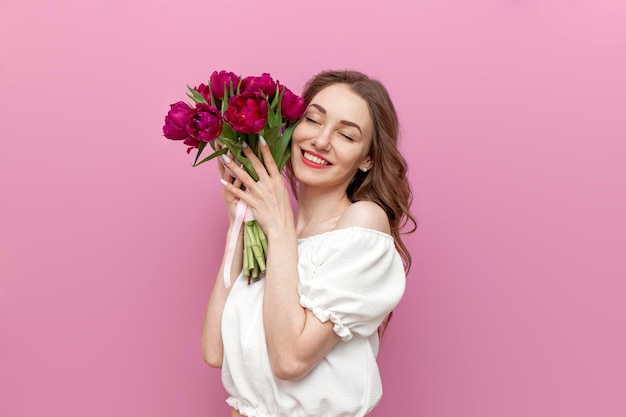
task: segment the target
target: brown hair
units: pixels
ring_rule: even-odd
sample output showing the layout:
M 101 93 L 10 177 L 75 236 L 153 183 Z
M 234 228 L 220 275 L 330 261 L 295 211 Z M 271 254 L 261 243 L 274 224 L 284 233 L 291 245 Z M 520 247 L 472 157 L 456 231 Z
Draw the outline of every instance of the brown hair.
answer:
M 306 83 L 302 96 L 308 105 L 316 94 L 332 84 L 345 84 L 368 103 L 374 127 L 374 133 L 369 155 L 372 161 L 371 169 L 367 172 L 358 171 L 348 186 L 347 195 L 352 202 L 365 200 L 374 202 L 384 209 L 389 219 L 392 235 L 395 241 L 395 245 L 403 260 L 405 270 L 408 274 L 411 264 L 411 256 L 400 235 L 416 231 L 417 222 L 409 210 L 413 198 L 407 175 L 407 165 L 398 148 L 399 124 L 397 114 L 386 88 L 378 81 L 356 71 L 344 70 L 346 71 L 324 71 L 315 76 Z M 297 198 L 297 185 L 290 164 L 285 171 Z M 404 230 L 410 223 L 410 228 Z
M 407 163 L 398 149 L 399 129 L 399 122 L 395 108 L 385 87 L 378 81 L 356 71 L 344 70 L 346 71 L 324 71 L 315 76 L 306 83 L 302 96 L 308 105 L 316 94 L 326 87 L 335 84 L 345 84 L 367 102 L 374 127 L 374 133 L 369 155 L 372 161 L 371 169 L 367 172 L 357 171 L 347 190 L 347 196 L 352 202 L 361 201 L 371 201 L 382 207 L 388 217 L 396 248 L 402 258 L 405 270 L 408 274 L 412 261 L 410 252 L 402 240 L 401 235 L 414 232 L 417 227 L 417 221 L 410 211 L 413 196 L 407 176 Z M 297 185 L 291 165 L 286 166 L 286 174 L 297 199 Z M 384 332 L 391 317 L 391 313 L 381 326 L 380 335 Z

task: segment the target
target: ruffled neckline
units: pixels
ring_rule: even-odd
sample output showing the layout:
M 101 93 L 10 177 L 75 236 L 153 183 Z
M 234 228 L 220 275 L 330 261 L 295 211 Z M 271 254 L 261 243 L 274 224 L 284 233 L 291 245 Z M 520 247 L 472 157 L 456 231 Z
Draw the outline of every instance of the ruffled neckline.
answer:
M 302 243 L 311 242 L 328 236 L 332 234 L 339 234 L 349 232 L 353 232 L 358 231 L 371 234 L 375 236 L 387 239 L 393 240 L 393 238 L 390 234 L 373 229 L 363 227 L 359 226 L 352 226 L 344 228 L 336 229 L 307 237 L 298 239 L 298 244 Z

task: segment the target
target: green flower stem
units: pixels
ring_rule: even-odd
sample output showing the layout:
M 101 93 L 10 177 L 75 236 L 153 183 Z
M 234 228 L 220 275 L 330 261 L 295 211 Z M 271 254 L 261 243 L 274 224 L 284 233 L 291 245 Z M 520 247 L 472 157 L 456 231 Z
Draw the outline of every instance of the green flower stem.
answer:
M 256 262 L 255 263 L 253 252 L 251 246 L 248 246 L 247 251 L 248 260 L 249 264 L 249 270 L 248 275 L 250 275 L 250 271 L 251 271 L 254 269 Z
M 262 247 L 258 236 L 258 232 L 256 231 L 259 227 L 256 221 L 253 220 L 246 223 L 246 230 L 250 237 L 249 241 L 256 261 L 254 265 L 259 267 L 260 271 L 264 272 L 266 268 L 264 256 L 262 252 Z
M 258 266 L 261 272 L 265 272 L 265 258 L 261 250 L 261 244 L 257 235 L 256 230 L 258 227 L 256 221 L 252 220 L 246 223 L 246 231 L 248 234 L 250 247 L 254 256 L 254 265 Z
M 257 263 L 255 262 L 251 273 L 252 277 L 252 280 L 256 282 L 257 281 L 259 280 L 259 267 Z
M 251 247 L 249 233 L 248 235 L 247 230 L 244 229 L 244 255 L 247 259 L 247 267 L 244 272 L 244 275 L 248 277 L 250 276 L 250 272 L 253 267 L 254 262 L 254 258 Z
M 267 243 L 267 239 L 259 224 L 254 220 L 250 221 L 244 223 L 244 243 L 243 264 L 244 274 L 248 279 L 248 283 L 260 280 L 260 274 L 265 272 L 266 268 Z
M 268 253 L 268 243 L 267 238 L 264 232 L 260 226 L 257 229 L 260 242 L 263 249 L 263 251 L 265 258 L 267 257 Z
M 243 271 L 245 276 L 247 276 L 249 273 L 250 268 L 247 255 L 246 252 L 245 245 L 246 247 L 245 236 L 245 229 L 244 231 L 244 243 L 243 262 Z

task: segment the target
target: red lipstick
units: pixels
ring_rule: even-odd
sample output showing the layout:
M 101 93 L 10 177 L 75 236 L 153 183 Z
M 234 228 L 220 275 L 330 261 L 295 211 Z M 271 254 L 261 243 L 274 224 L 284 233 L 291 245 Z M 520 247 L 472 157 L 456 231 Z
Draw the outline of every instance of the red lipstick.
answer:
M 313 168 L 320 169 L 329 168 L 332 164 L 329 163 L 326 159 L 319 155 L 313 152 L 301 150 L 301 159 L 304 164 L 308 166 Z M 303 154 L 307 153 L 316 157 L 328 163 L 328 165 L 321 165 L 311 161 L 305 158 Z

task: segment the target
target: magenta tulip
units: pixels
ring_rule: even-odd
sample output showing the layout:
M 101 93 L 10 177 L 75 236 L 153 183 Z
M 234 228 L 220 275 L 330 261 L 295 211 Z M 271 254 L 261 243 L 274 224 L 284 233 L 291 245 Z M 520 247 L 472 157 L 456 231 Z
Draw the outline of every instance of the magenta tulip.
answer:
M 262 97 L 260 93 L 247 92 L 231 97 L 228 107 L 223 117 L 226 121 L 235 131 L 243 133 L 257 133 L 263 129 L 267 121 L 268 108 L 267 101 Z
M 163 128 L 163 134 L 166 138 L 174 140 L 183 140 L 190 136 L 187 130 L 187 126 L 194 110 L 184 102 L 180 101 L 170 105 L 170 109 L 165 118 L 165 122 Z
M 296 95 L 290 90 L 286 87 L 281 85 L 280 88 L 283 93 L 281 104 L 281 112 L 284 117 L 293 122 L 302 117 L 306 109 L 306 105 L 304 99 Z
M 187 127 L 187 131 L 192 138 L 201 142 L 208 142 L 217 138 L 221 133 L 223 121 L 221 113 L 216 108 L 204 103 L 198 103 L 191 116 Z M 193 146 L 192 142 L 187 144 Z
M 270 99 L 275 96 L 276 92 L 276 83 L 269 74 L 264 73 L 260 76 L 251 76 L 247 77 L 242 80 L 242 92 L 249 92 L 256 93 L 261 92 L 265 95 Z
M 225 89 L 230 89 L 231 83 L 234 90 L 236 90 L 239 82 L 239 77 L 233 73 L 221 70 L 220 72 L 214 71 L 210 77 L 210 84 L 212 93 L 215 99 L 222 100 L 224 97 L 224 93 Z M 210 103 L 210 99 L 206 101 Z

